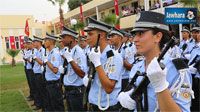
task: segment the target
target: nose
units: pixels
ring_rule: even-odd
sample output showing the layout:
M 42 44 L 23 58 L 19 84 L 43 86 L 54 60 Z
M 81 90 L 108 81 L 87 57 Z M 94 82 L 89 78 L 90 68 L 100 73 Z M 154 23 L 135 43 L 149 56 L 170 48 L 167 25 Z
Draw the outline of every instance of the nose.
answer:
M 135 35 L 134 39 L 133 40 L 135 43 L 139 41 L 140 36 L 139 35 Z

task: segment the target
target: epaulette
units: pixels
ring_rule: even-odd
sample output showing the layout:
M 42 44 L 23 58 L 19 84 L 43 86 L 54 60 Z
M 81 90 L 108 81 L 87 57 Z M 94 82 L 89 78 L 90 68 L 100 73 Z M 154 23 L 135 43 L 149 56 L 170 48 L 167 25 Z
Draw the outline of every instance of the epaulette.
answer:
M 112 50 L 108 50 L 110 51 L 107 51 L 106 56 L 107 54 L 107 58 L 109 58 L 113 56 L 114 56 L 114 54 Z
M 177 59 L 173 59 L 172 62 L 177 70 L 185 69 L 189 67 L 188 66 L 187 63 L 186 63 L 184 58 L 175 58 Z
M 127 47 L 126 44 L 123 48 L 124 49 L 128 48 Z
M 134 44 L 132 43 L 130 43 L 129 46 L 130 47 Z

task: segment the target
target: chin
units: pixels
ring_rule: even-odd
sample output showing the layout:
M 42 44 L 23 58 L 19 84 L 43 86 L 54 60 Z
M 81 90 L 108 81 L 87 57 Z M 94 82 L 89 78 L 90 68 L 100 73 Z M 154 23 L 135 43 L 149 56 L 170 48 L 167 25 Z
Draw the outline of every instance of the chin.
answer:
M 137 50 L 137 54 L 143 55 L 144 53 L 142 50 L 138 49 Z

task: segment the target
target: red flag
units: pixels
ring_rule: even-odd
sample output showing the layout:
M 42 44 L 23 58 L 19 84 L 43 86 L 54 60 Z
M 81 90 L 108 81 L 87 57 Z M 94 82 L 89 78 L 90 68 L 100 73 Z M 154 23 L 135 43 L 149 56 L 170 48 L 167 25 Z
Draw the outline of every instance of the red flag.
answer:
M 81 22 L 84 22 L 84 18 L 83 14 L 82 3 L 80 5 L 80 18 Z M 81 35 L 85 36 L 84 35 L 84 32 L 85 31 L 81 30 Z
M 22 36 L 19 36 L 20 40 L 20 48 L 23 49 L 24 47 L 24 36 L 20 35 Z
M 119 18 L 119 11 L 118 4 L 118 0 L 114 0 L 115 12 L 117 19 Z M 120 29 L 120 25 L 118 23 L 115 27 L 118 29 Z
M 30 18 L 26 19 L 25 29 L 25 33 L 28 37 L 29 35 L 29 28 L 28 21 L 29 19 Z
M 15 37 L 14 36 L 10 36 L 9 40 L 10 38 L 10 45 L 11 49 L 16 49 L 15 44 Z

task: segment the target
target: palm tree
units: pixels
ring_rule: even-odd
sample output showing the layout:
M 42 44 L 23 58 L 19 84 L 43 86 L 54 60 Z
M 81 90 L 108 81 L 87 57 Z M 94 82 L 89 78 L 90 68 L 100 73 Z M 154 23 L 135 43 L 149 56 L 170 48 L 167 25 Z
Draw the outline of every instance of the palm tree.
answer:
M 9 49 L 8 48 L 7 52 L 12 58 L 12 64 L 11 62 L 12 67 L 15 66 L 16 66 L 15 59 L 14 59 L 18 54 L 20 51 L 21 50 Z
M 102 18 L 101 22 L 102 21 L 110 25 L 114 26 L 118 25 L 120 21 L 120 17 L 117 18 L 115 14 L 109 14 L 103 18 Z
M 64 25 L 64 17 L 62 8 L 63 4 L 64 6 L 65 0 L 47 0 L 49 1 L 54 5 L 58 4 L 59 5 L 59 9 L 60 21 L 61 24 Z
M 85 4 L 93 0 L 69 0 L 68 3 L 69 9 L 72 10 L 80 6 L 81 3 Z

